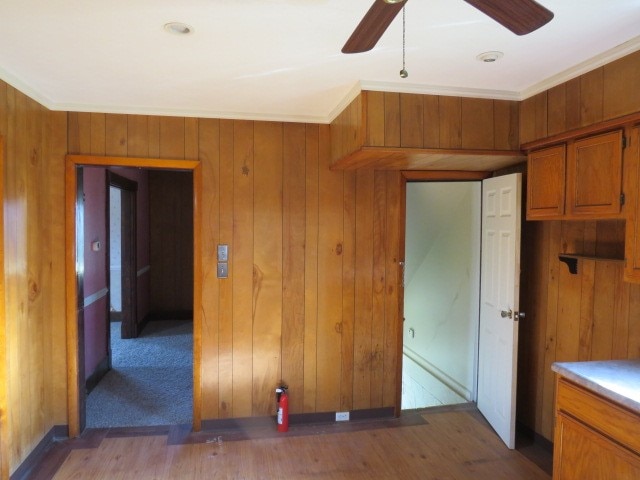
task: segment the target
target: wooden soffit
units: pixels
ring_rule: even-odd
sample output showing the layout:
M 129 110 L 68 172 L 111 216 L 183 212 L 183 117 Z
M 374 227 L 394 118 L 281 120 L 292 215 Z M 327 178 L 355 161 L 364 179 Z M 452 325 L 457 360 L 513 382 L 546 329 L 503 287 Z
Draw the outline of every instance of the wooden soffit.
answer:
M 332 170 L 350 170 L 365 169 L 388 170 L 446 170 L 491 172 L 526 161 L 526 155 L 520 151 L 448 149 L 432 149 L 376 147 L 364 146 L 358 150 L 335 161 L 332 166 Z

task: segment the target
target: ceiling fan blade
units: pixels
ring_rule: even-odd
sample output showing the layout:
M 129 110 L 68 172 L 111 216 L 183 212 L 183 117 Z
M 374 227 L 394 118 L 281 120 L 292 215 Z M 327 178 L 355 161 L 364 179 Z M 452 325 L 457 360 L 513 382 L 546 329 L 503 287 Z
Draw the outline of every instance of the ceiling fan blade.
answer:
M 342 48 L 342 53 L 359 53 L 371 50 L 375 45 L 407 1 L 396 3 L 387 3 L 383 0 L 375 0 L 373 4 Z
M 550 21 L 555 16 L 552 12 L 533 0 L 464 0 L 484 13 L 517 35 L 525 35 L 534 31 L 541 27 Z

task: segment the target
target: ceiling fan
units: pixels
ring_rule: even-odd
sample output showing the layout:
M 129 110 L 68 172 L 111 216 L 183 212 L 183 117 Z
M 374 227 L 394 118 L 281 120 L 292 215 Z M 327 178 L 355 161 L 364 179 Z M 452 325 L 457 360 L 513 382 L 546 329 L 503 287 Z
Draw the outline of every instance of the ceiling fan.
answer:
M 546 24 L 553 18 L 554 14 L 534 0 L 464 0 L 496 21 L 517 35 L 525 35 L 532 32 Z M 361 53 L 372 49 L 386 30 L 395 17 L 402 8 L 407 0 L 376 0 L 356 28 L 342 49 L 342 53 Z

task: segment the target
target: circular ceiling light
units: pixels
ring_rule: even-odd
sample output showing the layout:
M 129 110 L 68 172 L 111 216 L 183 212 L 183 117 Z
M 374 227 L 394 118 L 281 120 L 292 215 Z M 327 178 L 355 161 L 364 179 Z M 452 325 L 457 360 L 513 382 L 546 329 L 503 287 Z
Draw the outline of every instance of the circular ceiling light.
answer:
M 478 55 L 476 58 L 479 61 L 487 63 L 492 63 L 498 60 L 504 56 L 503 52 L 497 51 L 488 51 L 490 52 L 485 52 Z
M 181 35 L 187 35 L 193 33 L 194 29 L 190 26 L 181 22 L 170 22 L 163 26 L 164 30 L 172 34 Z

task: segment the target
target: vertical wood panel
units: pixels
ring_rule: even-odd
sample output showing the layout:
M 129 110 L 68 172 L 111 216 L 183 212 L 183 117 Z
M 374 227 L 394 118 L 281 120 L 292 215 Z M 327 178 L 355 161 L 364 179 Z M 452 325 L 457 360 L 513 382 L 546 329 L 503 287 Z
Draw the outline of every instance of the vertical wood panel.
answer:
M 519 149 L 519 102 L 511 101 L 493 100 L 494 111 L 493 116 L 494 129 L 493 133 L 494 137 L 494 144 L 492 148 L 506 150 L 515 150 Z
M 304 316 L 305 320 L 304 339 L 304 392 L 303 409 L 304 413 L 316 411 L 317 361 L 318 295 L 318 263 L 319 219 L 319 127 L 315 125 L 306 125 L 305 189 L 306 221 L 305 231 L 306 235 L 305 241 L 304 284 L 305 291 L 304 296 L 305 307 Z
M 580 304 L 582 284 L 580 276 L 571 274 L 564 264 L 559 264 L 559 289 L 564 293 L 558 296 L 558 318 L 563 320 L 557 323 L 556 333 L 557 337 L 556 350 L 556 357 L 565 361 L 578 361 L 579 354 Z M 577 222 L 562 222 L 561 227 L 561 235 L 560 242 L 563 253 L 583 252 L 584 224 Z
M 218 280 L 220 294 L 218 315 L 219 329 L 219 347 L 218 369 L 219 387 L 218 391 L 219 405 L 219 418 L 228 418 L 233 416 L 233 319 L 234 312 L 233 292 L 235 255 L 234 228 L 234 148 L 234 122 L 229 120 L 220 120 L 220 167 L 219 200 L 220 229 L 218 242 L 229 246 L 228 268 L 229 278 Z
M 424 119 L 422 95 L 414 94 L 400 94 L 401 132 L 401 139 L 400 143 L 402 147 L 422 148 L 423 144 L 423 121 Z
M 471 149 L 494 149 L 494 105 L 493 100 L 469 98 L 463 98 L 461 101 L 461 142 L 462 148 Z
M 535 140 L 535 102 L 534 97 L 530 97 L 520 102 L 520 119 L 519 123 L 520 127 L 520 143 L 526 143 Z
M 0 363 L 0 478 L 5 479 L 9 477 L 9 427 L 7 413 L 9 404 L 8 397 L 7 351 L 6 314 L 0 314 L 0 358 L 3 360 Z M 4 184 L 5 180 L 4 169 L 5 165 L 4 154 L 5 145 L 3 136 L 6 131 L 6 112 L 4 115 L 6 102 L 6 84 L 0 81 L 0 198 L 4 198 Z M 5 305 L 5 285 L 4 270 L 5 266 L 4 255 L 4 209 L 0 209 L 0 272 L 4 272 L 0 278 L 0 304 Z
M 397 414 L 400 408 L 399 399 L 401 376 L 401 338 L 402 320 L 400 316 L 401 303 L 399 262 L 404 259 L 401 255 L 401 234 L 404 230 L 404 207 L 405 195 L 401 188 L 402 182 L 400 172 L 386 172 L 386 199 L 388 208 L 385 238 L 386 247 L 385 270 L 385 309 L 384 342 L 383 389 L 383 406 L 396 406 Z
M 185 119 L 178 117 L 161 117 L 159 120 L 159 158 L 168 158 L 181 159 L 185 158 Z
M 289 238 L 290 244 L 283 246 L 283 216 L 285 222 L 290 219 L 283 212 L 283 127 L 281 123 L 254 122 L 253 199 L 253 233 L 254 237 L 253 250 L 253 313 L 252 317 L 253 333 L 253 415 L 267 415 L 272 412 L 275 388 L 281 377 L 281 349 L 290 348 L 299 349 L 297 332 L 287 332 L 296 335 L 295 339 L 282 337 L 283 320 L 283 301 L 288 298 L 283 293 L 283 273 L 292 274 L 287 269 L 291 263 L 283 264 L 283 250 L 299 247 L 299 238 Z M 294 321 L 287 317 L 285 325 L 295 330 L 297 320 L 293 311 Z M 296 306 L 303 309 L 299 301 Z
M 384 145 L 388 147 L 399 147 L 401 140 L 400 105 L 400 95 L 396 93 L 384 93 L 384 98 L 385 118 L 384 122 L 385 132 L 385 136 Z
M 91 146 L 90 153 L 96 155 L 105 155 L 106 141 L 107 134 L 106 129 L 106 118 L 105 114 L 91 113 L 90 116 L 90 142 Z
M 569 130 L 580 127 L 581 123 L 581 79 L 578 77 L 565 83 L 566 107 L 565 119 L 566 123 L 566 129 Z
M 343 173 L 329 171 L 330 154 L 329 147 L 329 130 L 324 126 L 320 126 L 319 147 L 319 203 L 321 207 L 319 212 L 318 255 L 318 313 L 317 336 L 317 373 L 316 406 L 317 411 L 328 411 L 335 410 L 335 406 L 340 404 L 340 383 L 341 379 L 340 366 L 341 348 L 342 294 L 343 206 Z
M 553 135 L 566 131 L 566 89 L 565 84 L 561 84 L 561 85 L 554 87 L 548 91 L 548 134 Z
M 385 94 L 382 92 L 367 92 L 367 137 L 366 144 L 370 146 L 384 146 L 385 138 L 385 102 L 384 98 Z
M 104 149 L 106 155 L 115 156 L 127 156 L 127 125 L 128 121 L 126 115 L 107 114 L 105 120 L 106 141 Z
M 288 180 L 283 185 L 283 276 L 282 303 L 282 378 L 288 384 L 290 392 L 290 412 L 295 413 L 304 412 L 304 390 L 305 293 L 305 272 L 306 210 L 306 126 L 302 124 L 284 124 L 284 135 L 283 178 Z
M 581 125 L 590 125 L 602 121 L 603 117 L 603 69 L 602 67 L 585 74 L 580 77 L 581 85 Z
M 202 401 L 202 419 L 218 418 L 219 392 L 219 330 L 220 282 L 216 280 L 217 268 L 216 246 L 219 240 L 220 220 L 220 121 L 210 119 L 204 119 L 199 122 L 199 157 L 202 167 L 202 197 L 208 200 L 202 204 L 202 249 L 200 253 L 202 260 L 202 290 L 207 293 L 202 296 L 202 325 L 201 346 L 203 354 L 201 364 L 201 378 L 202 392 L 206 392 L 206 401 Z M 135 130 L 141 135 L 130 136 L 129 149 L 138 144 L 137 140 L 132 142 L 132 138 L 143 138 L 142 131 L 146 136 L 146 122 L 140 122 Z M 133 134 L 131 121 L 129 131 Z
M 233 209 L 234 217 L 233 228 L 234 250 L 234 261 L 232 265 L 233 295 L 233 416 L 240 417 L 252 415 L 253 369 L 253 288 L 254 218 L 253 213 L 254 197 L 253 193 L 254 179 L 253 122 L 237 120 L 234 124 L 234 157 L 233 180 L 234 188 Z
M 149 157 L 148 124 L 148 117 L 143 115 L 129 115 L 127 118 L 127 156 L 138 157 Z
M 386 257 L 386 234 L 388 230 L 386 213 L 387 207 L 386 172 L 375 172 L 373 191 L 374 196 L 373 213 L 373 237 L 372 306 L 371 364 L 371 379 L 370 408 L 383 407 L 384 359 L 385 314 Z
M 355 300 L 355 281 L 356 269 L 355 262 L 357 245 L 356 240 L 356 173 L 345 171 L 343 187 L 344 197 L 343 227 L 342 270 L 343 283 L 342 294 L 342 320 L 340 324 L 340 330 L 342 343 L 341 356 L 341 366 L 340 411 L 353 410 L 354 350 Z
M 535 106 L 535 138 L 537 139 L 546 137 L 548 135 L 547 120 L 548 116 L 547 99 L 547 92 L 543 92 L 534 96 Z
M 462 144 L 461 119 L 461 98 L 455 97 L 441 96 L 439 100 L 439 112 L 440 148 L 445 148 L 452 149 L 461 148 Z
M 184 118 L 184 138 L 185 136 L 184 145 L 184 159 L 198 159 L 199 149 L 198 147 L 199 143 L 199 126 L 198 128 L 199 120 L 196 118 Z
M 354 380 L 353 384 L 354 408 L 365 408 L 369 405 L 371 392 L 372 360 L 372 330 L 373 248 L 372 242 L 366 240 L 373 237 L 373 212 L 374 198 L 373 194 L 374 178 L 374 172 L 362 170 L 356 173 L 356 243 L 358 247 L 356 251 L 355 262 L 356 273 L 355 282 L 355 312 L 354 335 Z
M 546 319 L 546 334 L 544 358 L 544 376 L 542 405 L 553 405 L 555 396 L 555 378 L 550 366 L 556 361 L 557 330 L 558 318 L 559 283 L 558 278 L 559 274 L 558 270 L 560 266 L 557 259 L 560 252 L 561 223 L 553 220 L 550 224 L 548 235 L 549 248 L 548 283 L 548 293 Z M 554 412 L 546 408 L 542 410 L 541 421 L 541 434 L 547 438 L 552 438 L 554 417 Z
M 610 63 L 604 66 L 603 79 L 603 119 L 606 120 L 620 116 L 640 111 L 640 89 L 636 88 L 640 80 L 640 52 L 636 52 Z
M 423 125 L 424 129 L 423 138 L 423 148 L 439 148 L 440 144 L 439 104 L 439 97 L 435 95 L 423 95 L 423 106 L 424 118 Z

